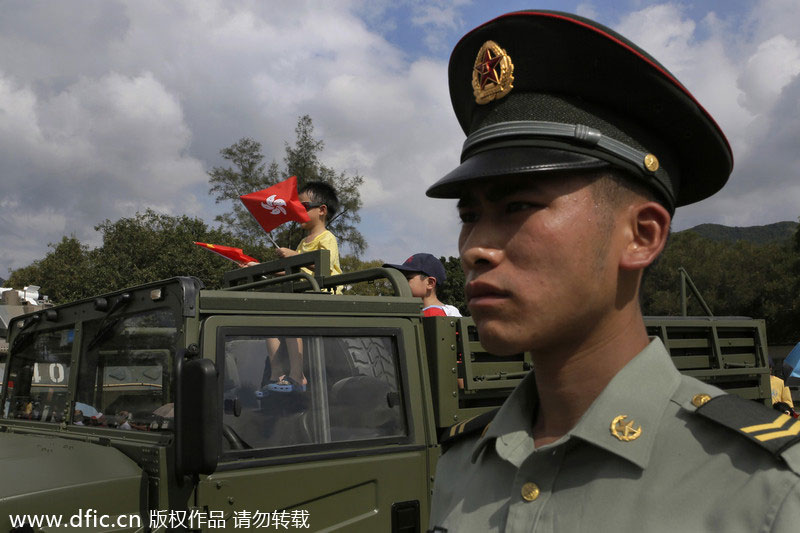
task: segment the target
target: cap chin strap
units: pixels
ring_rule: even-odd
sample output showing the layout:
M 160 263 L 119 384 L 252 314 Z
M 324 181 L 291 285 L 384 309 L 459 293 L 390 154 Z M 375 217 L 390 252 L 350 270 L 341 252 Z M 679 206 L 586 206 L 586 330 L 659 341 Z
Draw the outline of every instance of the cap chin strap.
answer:
M 469 135 L 463 145 L 461 158 L 462 162 L 469 157 L 478 146 L 501 140 L 505 141 L 514 138 L 518 140 L 544 138 L 565 141 L 586 147 L 600 150 L 621 159 L 637 168 L 645 175 L 654 175 L 651 171 L 646 168 L 644 161 L 648 154 L 610 137 L 604 135 L 598 130 L 582 124 L 569 124 L 541 121 L 513 121 L 493 124 L 479 129 Z
M 665 185 L 667 176 L 663 166 L 659 165 L 654 172 L 648 169 L 645 162 L 648 153 L 603 134 L 597 129 L 581 124 L 569 124 L 545 121 L 508 121 L 494 124 L 480 128 L 468 136 L 462 148 L 461 162 L 483 151 L 506 146 L 525 146 L 538 147 L 547 146 L 548 142 L 576 146 L 576 153 L 581 153 L 611 162 L 616 160 L 618 165 L 629 168 L 633 172 L 638 172 L 641 179 L 659 191 L 663 197 L 670 212 L 674 212 L 675 206 L 674 194 Z M 601 153 L 607 154 L 608 159 L 602 157 Z

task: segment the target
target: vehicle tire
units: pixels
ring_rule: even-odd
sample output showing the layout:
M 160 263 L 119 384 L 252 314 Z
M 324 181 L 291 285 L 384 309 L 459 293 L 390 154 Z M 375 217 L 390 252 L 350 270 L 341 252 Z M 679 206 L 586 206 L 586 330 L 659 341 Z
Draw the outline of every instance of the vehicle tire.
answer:
M 340 339 L 344 349 L 349 356 L 358 374 L 377 378 L 391 385 L 394 389 L 397 385 L 397 377 L 396 368 L 391 347 L 391 342 L 389 338 L 355 337 Z

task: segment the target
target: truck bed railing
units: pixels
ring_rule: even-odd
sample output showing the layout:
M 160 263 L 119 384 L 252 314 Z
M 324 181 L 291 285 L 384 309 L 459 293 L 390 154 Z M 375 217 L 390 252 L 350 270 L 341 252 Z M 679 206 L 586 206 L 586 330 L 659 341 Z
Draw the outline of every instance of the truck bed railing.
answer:
M 279 292 L 321 292 L 325 289 L 334 289 L 338 287 L 347 287 L 355 284 L 379 280 L 387 280 L 393 291 L 392 296 L 403 297 L 412 297 L 408 283 L 404 276 L 397 269 L 377 267 L 333 276 L 323 274 L 330 272 L 330 252 L 326 250 L 318 250 L 227 272 L 223 277 L 223 290 L 240 291 L 255 290 Z M 303 268 L 309 269 L 312 273 L 306 272 Z
M 499 357 L 488 353 L 478 340 L 475 326 L 472 317 L 426 317 L 423 322 L 434 400 L 436 426 L 441 429 L 501 405 L 510 392 L 515 388 L 531 369 L 530 353 Z
M 469 317 L 427 317 L 423 321 L 434 400 L 434 411 L 437 428 L 445 428 L 500 405 L 508 395 L 533 368 L 530 353 L 499 357 L 488 353 L 479 341 L 473 320 Z M 673 362 L 680 372 L 712 384 L 744 398 L 768 403 L 770 399 L 769 368 L 766 356 L 766 337 L 764 321 L 741 317 L 710 320 L 705 317 L 645 317 L 648 335 L 660 337 L 669 351 Z
M 749 399 L 771 402 L 765 326 L 764 321 L 742 317 L 728 318 L 717 318 L 712 321 L 705 317 L 655 317 L 645 317 L 648 335 L 660 337 L 668 350 L 675 365 L 682 373 L 700 379 Z

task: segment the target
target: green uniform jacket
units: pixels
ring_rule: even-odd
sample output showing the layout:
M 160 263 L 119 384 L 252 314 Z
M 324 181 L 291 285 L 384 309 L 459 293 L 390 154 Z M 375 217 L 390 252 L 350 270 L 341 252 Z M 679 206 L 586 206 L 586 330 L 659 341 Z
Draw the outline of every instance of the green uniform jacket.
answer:
M 432 531 L 464 532 L 477 531 L 538 532 L 795 532 L 800 532 L 800 447 L 797 443 L 800 422 L 769 408 L 728 395 L 721 390 L 678 373 L 660 339 L 655 339 L 617 374 L 568 435 L 554 443 L 535 449 L 531 433 L 538 398 L 533 375 L 528 375 L 501 408 L 482 436 L 480 430 L 458 439 L 438 462 L 430 523 Z

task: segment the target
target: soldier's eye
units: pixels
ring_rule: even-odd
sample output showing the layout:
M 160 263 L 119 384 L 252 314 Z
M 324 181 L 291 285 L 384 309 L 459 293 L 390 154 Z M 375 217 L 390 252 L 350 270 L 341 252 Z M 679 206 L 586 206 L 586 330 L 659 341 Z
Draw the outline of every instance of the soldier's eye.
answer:
M 506 204 L 506 212 L 510 213 L 514 213 L 530 209 L 534 209 L 540 207 L 539 205 L 532 202 L 524 201 L 513 201 Z
M 462 223 L 462 224 L 466 224 L 473 223 L 479 218 L 476 212 L 465 210 L 459 210 L 459 217 Z

